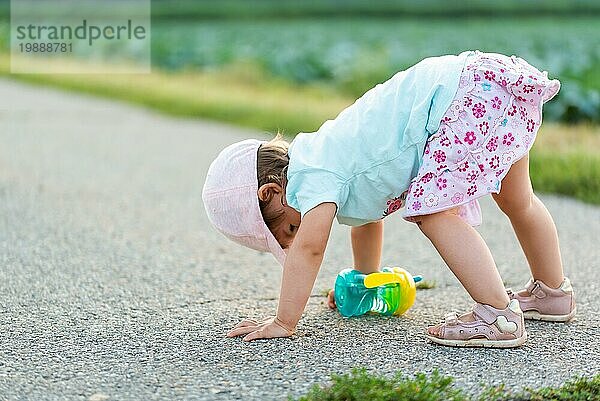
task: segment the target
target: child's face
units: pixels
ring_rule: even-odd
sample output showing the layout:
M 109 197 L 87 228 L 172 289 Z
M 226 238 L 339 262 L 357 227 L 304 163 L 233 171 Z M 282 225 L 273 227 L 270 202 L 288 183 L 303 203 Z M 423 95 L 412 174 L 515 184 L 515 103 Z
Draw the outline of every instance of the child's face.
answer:
M 259 198 L 261 195 L 261 190 L 267 186 L 275 186 L 277 187 L 270 188 L 274 193 L 264 212 L 267 215 L 278 215 L 278 217 L 275 224 L 270 228 L 272 233 L 283 249 L 286 249 L 290 247 L 300 224 L 301 218 L 301 214 L 286 203 L 284 194 L 280 187 L 276 184 L 267 184 L 259 189 Z
M 288 206 L 284 206 L 285 213 L 284 218 L 279 226 L 274 229 L 273 233 L 275 237 L 281 245 L 284 250 L 290 247 L 297 232 L 298 228 L 300 224 L 300 213 L 294 209 Z

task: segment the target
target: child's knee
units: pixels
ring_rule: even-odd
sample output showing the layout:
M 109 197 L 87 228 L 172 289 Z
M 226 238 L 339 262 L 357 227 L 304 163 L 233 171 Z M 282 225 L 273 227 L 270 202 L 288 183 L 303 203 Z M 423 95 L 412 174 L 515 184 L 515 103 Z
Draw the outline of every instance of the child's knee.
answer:
M 447 218 L 449 216 L 458 216 L 458 208 L 454 208 L 431 214 L 409 217 L 410 221 L 416 223 L 419 228 L 427 235 L 429 228 L 437 224 L 437 222 L 441 219 Z
M 506 196 L 501 193 L 497 194 L 491 194 L 496 203 L 503 213 L 509 216 L 525 212 L 530 209 L 534 201 L 535 194 L 531 191 L 527 191 L 526 193 L 521 193 L 517 195 Z

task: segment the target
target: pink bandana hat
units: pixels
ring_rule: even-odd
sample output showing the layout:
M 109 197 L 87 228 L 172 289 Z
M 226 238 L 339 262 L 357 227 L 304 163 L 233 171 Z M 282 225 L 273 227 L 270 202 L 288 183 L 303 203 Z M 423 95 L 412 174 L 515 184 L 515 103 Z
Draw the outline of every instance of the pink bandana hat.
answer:
M 283 267 L 286 254 L 264 222 L 260 209 L 258 201 L 257 153 L 260 145 L 267 142 L 253 139 L 249 139 L 230 145 L 222 150 L 215 160 L 210 165 L 202 193 L 202 197 L 206 212 L 210 221 L 217 230 L 230 239 L 244 246 L 263 252 L 270 252 Z

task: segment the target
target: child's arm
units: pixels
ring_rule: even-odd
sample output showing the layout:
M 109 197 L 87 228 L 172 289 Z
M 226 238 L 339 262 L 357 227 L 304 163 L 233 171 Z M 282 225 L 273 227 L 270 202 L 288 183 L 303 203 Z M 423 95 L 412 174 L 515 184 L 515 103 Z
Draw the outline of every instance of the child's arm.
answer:
M 229 338 L 246 334 L 243 340 L 248 341 L 263 338 L 287 337 L 292 335 L 298 322 L 301 317 L 311 292 L 322 261 L 336 211 L 336 205 L 332 203 L 322 203 L 305 214 L 285 261 L 277 316 L 258 322 L 251 320 L 244 320 L 228 333 Z

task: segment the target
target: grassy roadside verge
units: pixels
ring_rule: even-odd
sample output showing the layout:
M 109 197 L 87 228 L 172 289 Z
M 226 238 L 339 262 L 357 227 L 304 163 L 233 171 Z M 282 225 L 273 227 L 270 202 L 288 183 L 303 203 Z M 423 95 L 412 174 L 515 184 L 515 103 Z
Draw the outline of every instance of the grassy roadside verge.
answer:
M 443 376 L 436 372 L 428 376 L 422 373 L 418 373 L 413 377 L 407 377 L 398 372 L 393 378 L 371 374 L 362 369 L 355 369 L 350 374 L 338 375 L 332 375 L 331 385 L 325 386 L 316 385 L 304 396 L 296 401 L 357 401 L 361 400 L 380 401 L 487 401 L 571 401 L 596 400 L 600 399 L 600 374 L 590 378 L 575 378 L 556 388 L 549 387 L 536 389 L 527 389 L 517 392 L 507 390 L 503 385 L 492 387 L 484 387 L 478 396 L 471 396 L 455 386 L 452 378 Z
M 9 58 L 5 55 L 0 54 L 0 76 L 6 76 L 23 81 L 135 103 L 172 115 L 212 119 L 269 132 L 281 131 L 291 139 L 296 132 L 313 132 L 326 120 L 334 117 L 345 107 L 351 104 L 355 99 L 336 93 L 333 89 L 324 86 L 296 86 L 267 76 L 253 64 L 236 65 L 210 72 L 184 72 L 170 73 L 155 70 L 152 74 L 79 75 L 75 74 L 34 75 L 10 75 Z M 533 184 L 536 191 L 557 193 L 570 196 L 594 204 L 600 204 L 600 126 L 570 126 L 554 124 L 543 124 L 531 155 L 531 172 Z M 59 70 L 68 70 L 70 62 L 60 61 Z
M 279 79 L 269 79 L 253 64 L 240 64 L 205 73 L 183 71 L 174 73 L 155 70 L 150 74 L 10 74 L 10 65 L 8 55 L 0 53 L 0 75 L 21 81 L 135 103 L 175 116 L 206 118 L 270 132 L 281 130 L 289 136 L 301 131 L 310 132 L 317 129 L 326 118 L 331 118 L 354 100 L 336 94 L 333 89 L 319 86 L 293 86 Z M 64 60 L 48 63 L 57 71 L 68 71 L 74 63 Z

